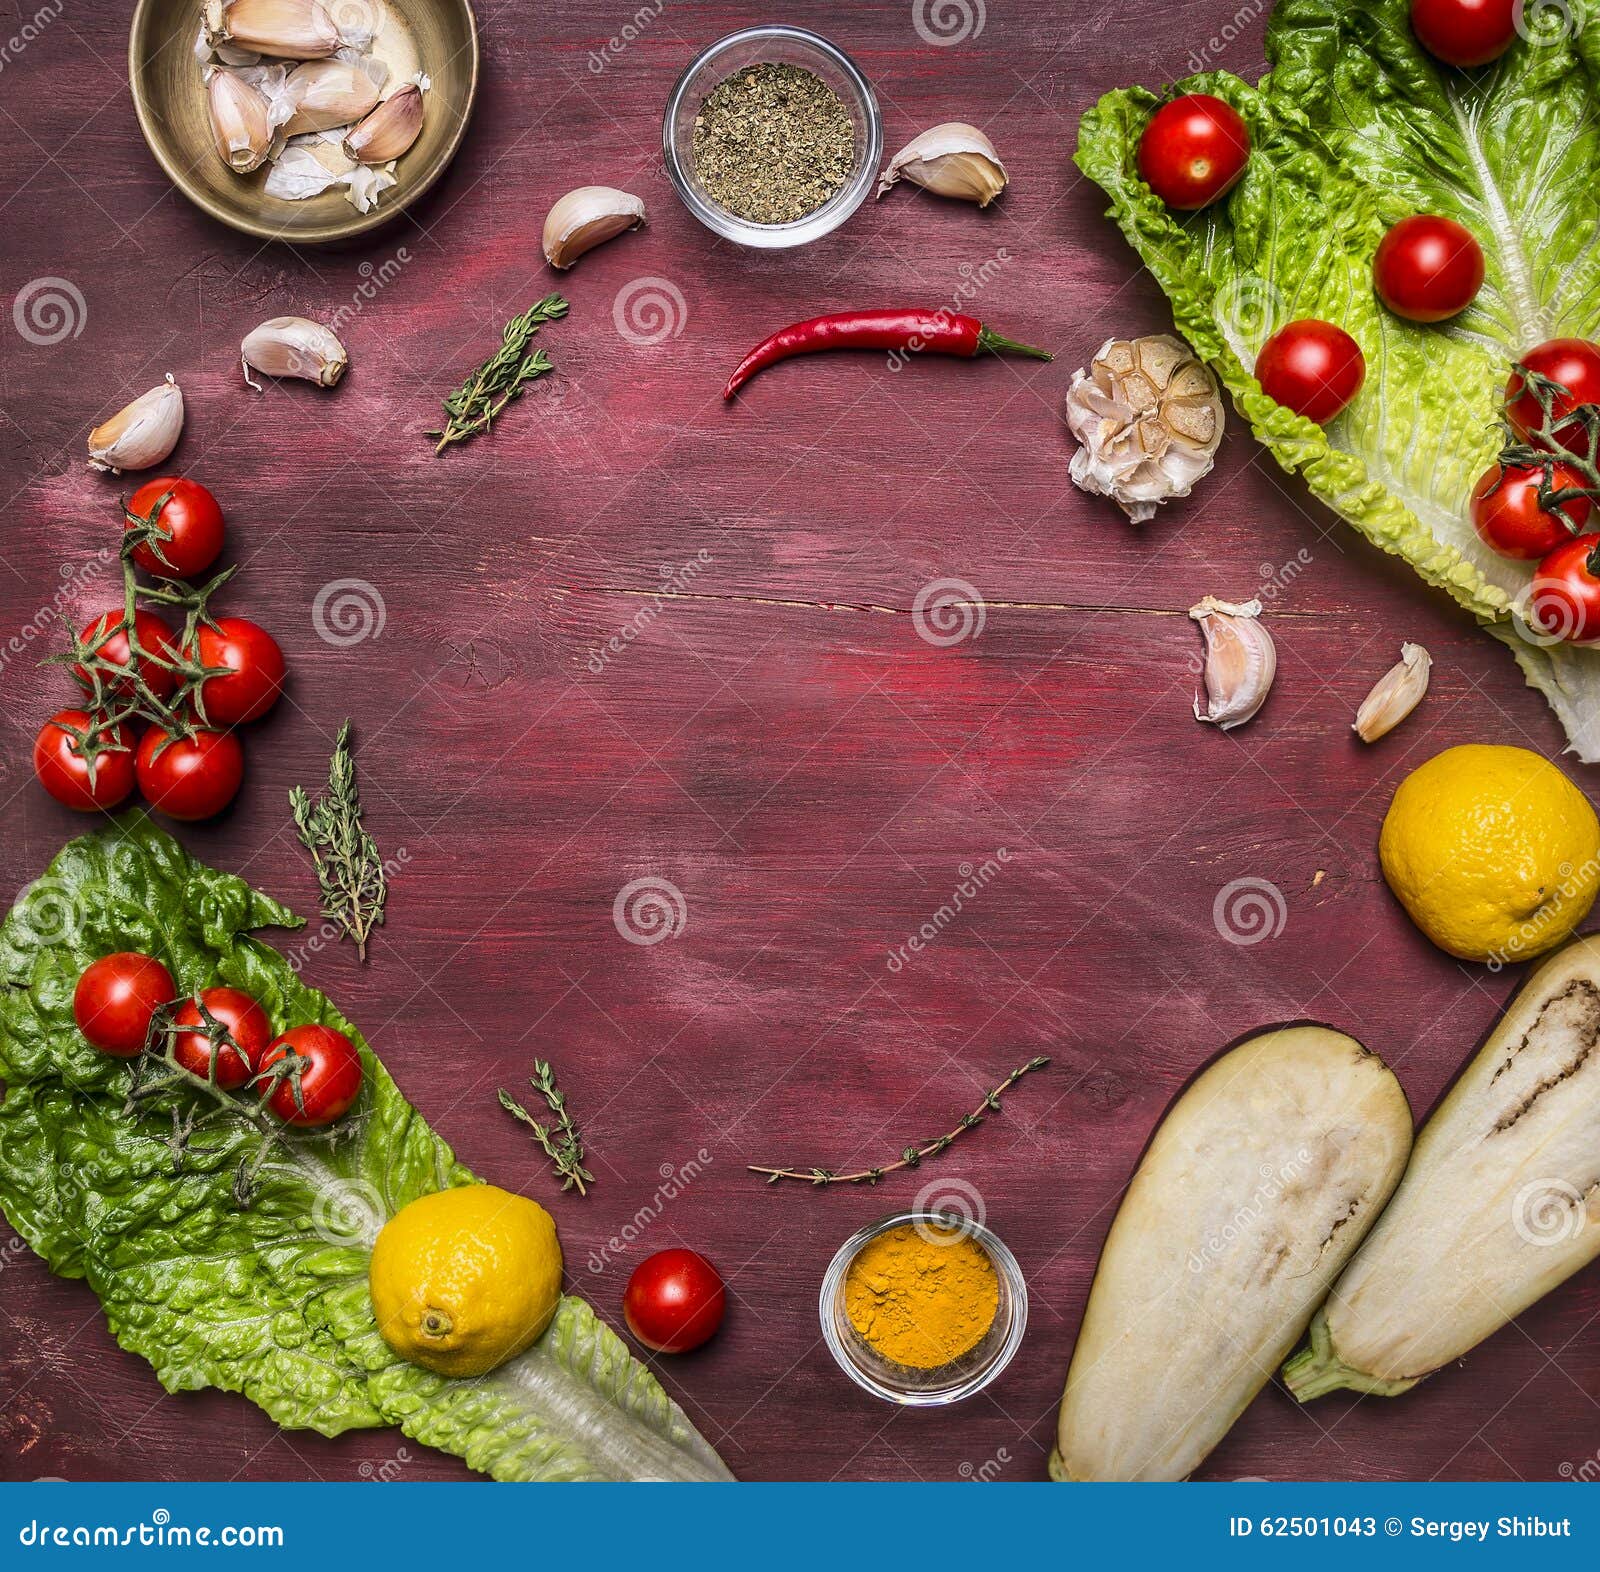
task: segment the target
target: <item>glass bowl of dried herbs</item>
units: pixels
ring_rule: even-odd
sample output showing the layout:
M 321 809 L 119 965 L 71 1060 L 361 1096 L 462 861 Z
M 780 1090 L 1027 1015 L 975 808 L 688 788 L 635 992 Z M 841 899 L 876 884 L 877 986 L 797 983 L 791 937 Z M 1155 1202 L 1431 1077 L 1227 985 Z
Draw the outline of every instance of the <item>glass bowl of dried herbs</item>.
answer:
M 815 33 L 785 24 L 751 27 L 724 37 L 701 52 L 679 77 L 666 106 L 663 131 L 664 160 L 672 183 L 689 210 L 714 233 L 748 247 L 775 249 L 803 245 L 836 229 L 859 207 L 875 180 L 883 149 L 881 114 L 872 88 L 855 63 L 840 49 Z

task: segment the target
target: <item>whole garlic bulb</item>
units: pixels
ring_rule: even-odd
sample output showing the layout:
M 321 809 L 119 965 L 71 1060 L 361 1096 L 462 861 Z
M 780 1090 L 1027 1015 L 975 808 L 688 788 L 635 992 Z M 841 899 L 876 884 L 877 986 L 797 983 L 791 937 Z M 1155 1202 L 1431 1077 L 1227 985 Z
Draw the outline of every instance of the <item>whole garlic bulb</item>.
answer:
M 1066 421 L 1081 446 L 1070 463 L 1071 480 L 1086 492 L 1115 499 L 1134 524 L 1148 521 L 1162 502 L 1185 495 L 1211 470 L 1224 426 L 1222 395 L 1212 372 L 1181 341 L 1167 334 L 1127 340 L 1108 339 L 1087 368 L 1076 372 L 1066 397 Z

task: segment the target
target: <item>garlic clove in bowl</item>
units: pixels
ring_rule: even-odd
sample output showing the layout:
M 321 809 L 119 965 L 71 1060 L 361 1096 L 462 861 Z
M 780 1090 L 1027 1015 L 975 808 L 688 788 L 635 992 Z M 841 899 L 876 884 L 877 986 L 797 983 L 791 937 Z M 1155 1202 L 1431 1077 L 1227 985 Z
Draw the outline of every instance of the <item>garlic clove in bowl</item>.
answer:
M 347 134 L 342 149 L 352 159 L 363 164 L 382 164 L 401 157 L 414 143 L 422 128 L 424 110 L 422 90 L 416 83 L 408 83 L 378 105 Z
M 637 196 L 606 186 L 584 186 L 569 192 L 552 206 L 544 224 L 542 240 L 544 255 L 551 266 L 560 269 L 570 268 L 581 255 L 627 230 L 646 223 L 644 202 Z
M 184 422 L 184 403 L 181 390 L 170 373 L 163 382 L 140 396 L 93 430 L 88 437 L 89 464 L 93 469 L 113 473 L 150 468 L 166 460 L 177 444 Z

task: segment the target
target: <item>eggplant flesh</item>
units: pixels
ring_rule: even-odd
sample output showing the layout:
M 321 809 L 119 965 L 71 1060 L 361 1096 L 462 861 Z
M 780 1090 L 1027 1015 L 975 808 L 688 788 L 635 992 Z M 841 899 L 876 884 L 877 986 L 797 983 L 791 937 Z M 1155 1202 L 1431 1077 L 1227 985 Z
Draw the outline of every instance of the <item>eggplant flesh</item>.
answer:
M 1266 1031 L 1233 1048 L 1202 1073 L 1168 1110 L 1128 1188 L 1103 1249 L 1067 1380 L 1050 1472 L 1057 1479 L 1095 1481 L 1180 1480 L 1197 1467 L 1271 1377 L 1393 1190 L 1407 1161 L 1412 1131 L 1411 1113 L 1398 1082 L 1382 1061 L 1344 1033 L 1305 1025 Z
M 1499 1025 L 1419 1132 L 1414 1157 L 1391 1204 L 1338 1281 L 1312 1324 L 1310 1345 L 1286 1365 L 1284 1379 L 1301 1401 L 1341 1388 L 1394 1396 L 1465 1353 L 1600 1253 L 1600 935 L 1575 941 L 1539 968 L 1516 995 Z

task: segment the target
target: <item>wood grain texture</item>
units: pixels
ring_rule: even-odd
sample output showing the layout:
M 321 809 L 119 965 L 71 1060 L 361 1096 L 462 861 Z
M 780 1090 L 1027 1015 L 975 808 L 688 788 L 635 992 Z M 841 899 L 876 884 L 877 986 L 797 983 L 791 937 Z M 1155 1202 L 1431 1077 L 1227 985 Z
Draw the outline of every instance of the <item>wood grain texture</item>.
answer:
M 300 253 L 219 230 L 173 195 L 138 139 L 122 66 L 128 4 L 64 9 L 0 73 L 6 300 L 39 276 L 71 279 L 88 308 L 82 334 L 48 346 L 0 331 L 7 526 L 0 538 L 0 615 L 9 634 L 54 605 L 63 564 L 89 564 L 114 535 L 116 485 L 81 464 L 85 429 L 170 369 L 191 410 L 178 462 L 220 492 L 243 571 L 226 604 L 274 629 L 293 661 L 292 699 L 248 737 L 249 781 L 224 820 L 183 832 L 195 852 L 309 911 L 315 888 L 284 807 L 290 784 L 318 779 L 339 719 L 354 716 L 374 833 L 408 858 L 368 969 L 339 947 L 308 958 L 308 974 L 362 1024 L 410 1097 L 484 1179 L 530 1192 L 556 1211 L 573 1283 L 616 1323 L 629 1267 L 651 1249 L 686 1243 L 719 1262 L 734 1296 L 722 1335 L 659 1373 L 741 1478 L 871 1479 L 1040 1478 L 1076 1327 L 1118 1192 L 1171 1095 L 1223 1043 L 1263 1024 L 1308 1016 L 1353 1031 L 1394 1065 L 1420 1114 L 1487 1030 L 1516 979 L 1454 964 L 1414 932 L 1380 882 L 1374 838 L 1392 786 L 1411 765 L 1458 741 L 1518 741 L 1555 757 L 1559 730 L 1498 645 L 1283 481 L 1235 421 L 1213 477 L 1142 530 L 1070 487 L 1059 403 L 1072 370 L 1108 335 L 1166 327 L 1166 309 L 1070 163 L 1078 114 L 1112 85 L 1169 80 L 1236 12 L 1221 0 L 1063 8 L 989 0 L 983 32 L 948 48 L 918 38 L 911 1 L 791 7 L 854 54 L 880 91 L 891 149 L 934 121 L 967 117 L 990 129 L 1012 171 L 1012 190 L 986 214 L 902 187 L 802 254 L 746 255 L 717 242 L 677 205 L 659 163 L 659 107 L 698 46 L 767 11 L 671 0 L 625 49 L 609 50 L 635 9 L 609 0 L 481 0 L 485 91 L 459 162 L 418 209 L 356 250 Z M 6 1477 L 449 1478 L 462 1466 L 386 1433 L 283 1434 L 241 1397 L 162 1394 L 147 1365 L 114 1347 L 92 1296 L 14 1246 L 0 1256 L 0 1473 Z M 1400 1403 L 1263 1395 L 1203 1469 L 1208 1478 L 1557 1478 L 1600 1446 L 1599 1280 L 1589 1271 Z M 817 1334 L 816 1284 L 839 1240 L 935 1183 L 969 1186 L 1028 1273 L 1033 1311 L 1025 1349 L 997 1385 L 950 1412 L 896 1412 L 857 1391 L 833 1366 Z M 559 367 L 486 439 L 434 459 L 436 398 L 495 341 L 501 321 L 555 285 L 537 251 L 544 208 L 568 187 L 600 181 L 641 191 L 652 221 L 561 278 L 573 312 L 544 338 Z M 991 261 L 975 311 L 1005 331 L 1060 350 L 1056 363 L 923 363 L 892 374 L 874 355 L 778 367 L 729 408 L 716 398 L 729 366 L 771 327 L 827 307 L 951 300 Z M 1195 725 L 1193 600 L 1270 587 L 1281 678 L 1260 720 L 1231 737 Z M 81 825 L 31 784 L 27 742 L 65 690 L 28 655 L 0 667 L 0 891 L 8 900 Z M 763 1189 L 746 1161 L 871 1162 L 937 1130 L 1032 1053 L 1055 1061 L 939 1163 L 871 1190 Z M 241 334 L 267 315 L 344 309 L 353 370 L 331 397 L 299 384 L 245 392 L 234 359 Z M 587 1200 L 557 1195 L 492 1093 L 527 1074 L 533 1054 L 551 1057 L 589 1134 L 599 1182 Z M 1348 721 L 1404 638 L 1434 652 L 1433 692 L 1401 732 L 1366 750 Z M 1238 878 L 1270 879 L 1287 902 L 1283 934 L 1247 948 L 1224 943 L 1211 919 L 1218 890 Z M 947 577 L 975 585 L 987 604 L 981 635 L 945 649 L 919 639 L 910 610 L 921 587 Z M 672 881 L 688 904 L 684 931 L 649 947 L 624 942 L 611 915 L 618 890 L 645 876 Z M 380 636 L 336 646 L 313 627 L 317 591 L 342 578 L 374 585 L 385 610 Z M 999 847 L 1010 860 L 919 957 L 893 971 L 887 959 Z M 705 1170 L 597 1272 L 589 1261 L 702 1148 Z M 68 588 L 60 617 L 84 622 L 110 593 L 109 563 Z M 641 286 L 668 300 L 669 333 L 651 344 L 626 314 Z M 1259 19 L 1219 59 L 1248 75 L 1260 70 Z M 0 34 L 17 31 L 33 0 L 0 0 Z

